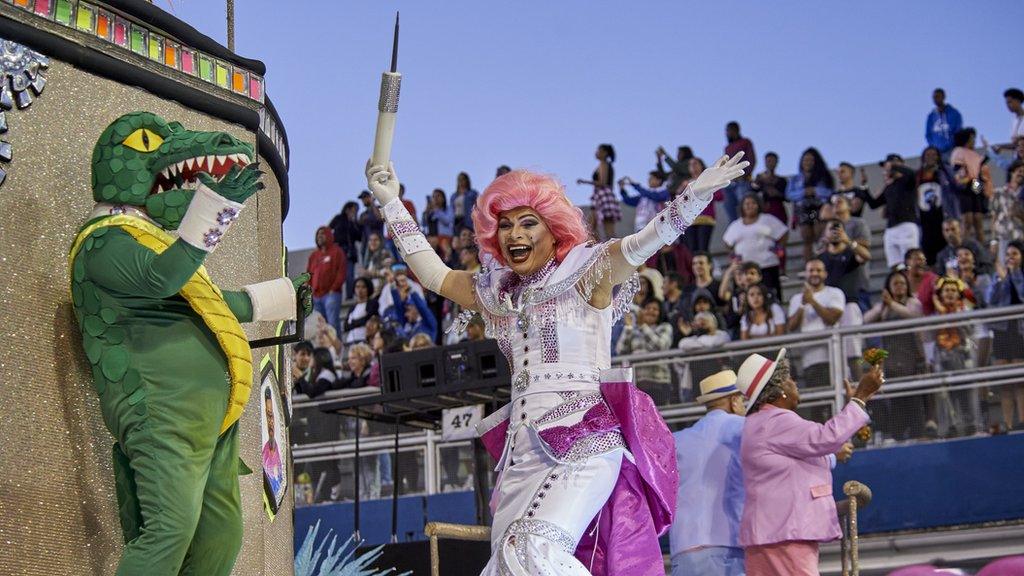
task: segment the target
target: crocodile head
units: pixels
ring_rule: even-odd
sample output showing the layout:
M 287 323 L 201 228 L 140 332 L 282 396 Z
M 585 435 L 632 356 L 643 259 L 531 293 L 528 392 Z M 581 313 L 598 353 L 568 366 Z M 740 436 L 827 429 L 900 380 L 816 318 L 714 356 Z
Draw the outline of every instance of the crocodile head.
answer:
M 99 202 L 145 207 L 149 215 L 164 228 L 172 230 L 178 227 L 198 184 L 197 175 L 203 172 L 219 180 L 234 166 L 243 167 L 254 160 L 253 146 L 224 132 L 187 130 L 179 122 L 169 122 L 151 112 L 133 112 L 122 116 L 109 125 L 99 137 L 92 155 L 92 186 L 94 199 Z

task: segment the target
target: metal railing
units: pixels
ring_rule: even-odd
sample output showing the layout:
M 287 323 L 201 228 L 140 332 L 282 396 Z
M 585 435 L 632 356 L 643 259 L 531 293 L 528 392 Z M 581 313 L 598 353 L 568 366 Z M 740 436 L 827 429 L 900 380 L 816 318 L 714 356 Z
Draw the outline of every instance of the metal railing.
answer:
M 680 400 L 659 406 L 662 416 L 671 424 L 684 424 L 697 420 L 705 411 L 694 399 L 698 393 L 696 386 L 701 377 L 721 368 L 737 369 L 748 354 L 759 353 L 773 358 L 780 348 L 786 347 L 801 391 L 801 408 L 828 408 L 814 414 L 822 418 L 845 404 L 844 377 L 856 381 L 861 365 L 858 359 L 861 350 L 871 346 L 884 346 L 890 351 L 890 358 L 886 363 L 886 387 L 872 400 L 872 404 L 912 396 L 961 394 L 971 390 L 1019 385 L 1024 379 L 1024 351 L 1018 351 L 1012 363 L 994 364 L 992 325 L 1015 321 L 1024 323 L 1024 306 L 992 308 L 960 313 L 843 327 L 808 333 L 798 333 L 727 343 L 701 352 L 670 350 L 612 358 L 614 365 L 638 367 L 667 365 L 675 369 L 674 396 Z M 808 366 L 802 362 L 812 350 L 827 362 L 827 366 L 816 366 L 824 372 L 825 380 L 807 381 Z M 960 344 L 947 350 L 942 347 L 950 339 L 935 338 L 940 331 L 957 331 Z M 705 364 L 703 374 L 695 371 L 692 366 Z
M 858 370 L 856 358 L 849 358 L 851 347 L 886 344 L 890 352 L 885 388 L 868 403 L 873 418 L 871 436 L 857 442 L 863 448 L 984 433 L 1000 418 L 998 399 L 1024 385 L 1024 350 L 1018 350 L 1014 363 L 993 364 L 991 326 L 1010 321 L 1024 322 L 1024 305 L 869 324 L 728 343 L 702 353 L 673 350 L 612 358 L 615 366 L 669 365 L 679 377 L 671 385 L 681 390 L 677 401 L 659 406 L 661 414 L 673 429 L 685 427 L 700 418 L 706 410 L 694 401 L 693 386 L 698 375 L 692 368 L 702 362 L 736 369 L 751 352 L 773 356 L 781 346 L 788 348 L 801 394 L 800 414 L 822 422 L 846 404 L 843 378 Z M 293 449 L 296 472 L 330 466 L 350 474 L 355 441 L 349 431 L 356 424 L 352 419 L 320 412 L 318 406 L 331 399 L 353 393 L 348 391 L 313 400 L 294 396 Z M 471 474 L 472 447 L 469 441 L 443 442 L 439 433 L 411 429 L 399 436 L 405 467 L 418 466 L 419 470 L 391 480 L 402 485 L 402 494 L 434 493 L 462 485 L 471 485 L 469 476 L 453 483 L 452 473 Z M 393 448 L 393 428 L 388 426 L 377 432 L 363 432 L 360 450 L 364 471 Z M 804 377 L 808 372 L 802 362 L 810 349 L 825 358 L 824 382 L 807 382 Z M 936 338 L 940 330 L 961 336 L 959 345 L 946 350 L 949 338 Z M 338 424 L 308 435 L 304 427 L 328 420 Z M 376 469 L 383 469 L 383 463 L 378 460 Z M 449 450 L 459 451 L 454 459 Z

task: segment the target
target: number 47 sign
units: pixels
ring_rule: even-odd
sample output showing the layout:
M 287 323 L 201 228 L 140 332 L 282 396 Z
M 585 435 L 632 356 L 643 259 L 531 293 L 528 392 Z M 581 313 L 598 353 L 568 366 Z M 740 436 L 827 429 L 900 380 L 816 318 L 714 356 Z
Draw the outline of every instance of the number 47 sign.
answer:
M 475 405 L 446 409 L 442 411 L 443 416 L 442 439 L 444 441 L 471 439 L 476 436 L 476 425 L 482 420 L 484 405 Z

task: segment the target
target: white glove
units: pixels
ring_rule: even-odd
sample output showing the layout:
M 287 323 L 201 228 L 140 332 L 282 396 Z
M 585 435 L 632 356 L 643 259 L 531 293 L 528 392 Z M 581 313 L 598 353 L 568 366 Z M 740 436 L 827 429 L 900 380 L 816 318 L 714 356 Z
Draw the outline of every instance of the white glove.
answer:
M 400 185 L 394 170 L 393 163 L 389 162 L 388 168 L 378 165 L 371 166 L 371 160 L 367 160 L 365 171 L 368 187 L 382 206 L 399 197 L 399 193 Z
M 217 247 L 230 226 L 238 217 L 243 207 L 243 204 L 229 200 L 201 183 L 197 187 L 195 193 L 177 230 L 179 237 L 184 241 L 192 246 L 209 253 Z
M 664 246 L 669 245 L 691 225 L 713 199 L 713 194 L 726 186 L 734 179 L 742 175 L 749 162 L 742 161 L 743 151 L 730 158 L 724 155 L 711 167 L 706 169 L 641 230 L 622 239 L 620 246 L 623 256 L 631 265 L 638 266 L 652 256 Z
M 439 293 L 449 269 L 431 247 L 413 217 L 399 198 L 400 185 L 391 162 L 386 170 L 383 166 L 371 166 L 368 160 L 366 171 L 368 186 L 381 205 L 384 218 L 391 232 L 391 236 L 401 256 L 418 278 L 422 286 L 435 293 Z
M 296 294 L 296 289 L 292 282 L 289 278 L 279 278 L 246 286 L 242 289 L 249 295 L 253 310 L 252 321 L 270 321 L 291 320 L 295 319 L 297 309 Z
M 698 198 L 702 199 L 707 198 L 709 202 L 713 193 L 729 185 L 732 180 L 743 175 L 745 168 L 751 164 L 747 161 L 741 161 L 745 153 L 741 151 L 731 158 L 724 154 L 714 165 L 704 170 L 694 181 L 688 184 L 687 188 Z

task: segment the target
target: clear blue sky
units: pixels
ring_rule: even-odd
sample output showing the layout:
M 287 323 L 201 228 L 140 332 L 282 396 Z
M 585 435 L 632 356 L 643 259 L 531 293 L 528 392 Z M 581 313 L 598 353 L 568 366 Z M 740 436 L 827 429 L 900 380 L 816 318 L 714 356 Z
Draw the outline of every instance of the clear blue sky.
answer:
M 1024 1 L 957 2 L 945 0 L 788 1 L 593 1 L 581 0 L 497 2 L 466 1 L 304 1 L 236 0 L 236 51 L 267 63 L 267 89 L 283 118 L 291 142 L 291 212 L 285 224 L 285 240 L 291 249 L 313 245 L 314 230 L 364 187 L 363 166 L 372 148 L 380 74 L 388 65 L 394 10 L 403 12 L 399 68 L 404 78 L 392 160 L 418 209 L 434 186 L 452 191 L 458 171 L 466 170 L 481 191 L 500 164 L 544 170 L 563 179 L 574 202 L 586 203 L 590 190 L 572 182 L 593 172 L 595 144 L 610 141 L 618 151 L 617 174 L 642 179 L 652 167 L 655 147 L 688 144 L 708 162 L 722 153 L 725 122 L 737 119 L 760 155 L 769 150 L 780 153 L 783 172 L 794 172 L 802 149 L 817 145 L 833 169 L 842 159 L 856 163 L 879 160 L 887 151 L 916 156 L 924 146 L 924 123 L 933 87 L 942 86 L 969 124 L 993 141 L 1007 140 L 1010 120 L 1002 98 L 1004 88 L 1024 85 L 1018 56 Z M 163 7 L 222 43 L 226 37 L 222 2 L 211 0 L 155 0 Z

